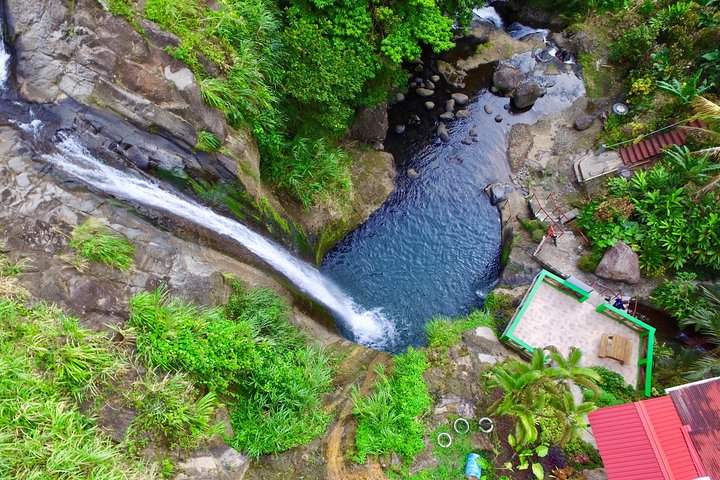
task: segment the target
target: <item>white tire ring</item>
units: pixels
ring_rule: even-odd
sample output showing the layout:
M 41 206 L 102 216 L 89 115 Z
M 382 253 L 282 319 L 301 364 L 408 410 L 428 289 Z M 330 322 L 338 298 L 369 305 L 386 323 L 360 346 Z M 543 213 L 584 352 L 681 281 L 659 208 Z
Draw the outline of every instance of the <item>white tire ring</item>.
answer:
M 467 420 L 461 417 L 457 419 L 456 419 L 453 425 L 454 431 L 461 434 L 465 434 L 469 432 L 470 426 Z M 458 424 L 463 425 L 464 423 L 464 427 L 461 431 L 458 427 Z
M 452 444 L 452 437 L 447 433 L 443 432 L 439 434 L 438 433 L 437 441 L 438 445 L 443 448 L 449 448 Z M 446 438 L 447 438 L 447 443 L 445 444 L 442 442 L 444 441 L 440 440 Z
M 491 419 L 487 417 L 482 417 L 478 422 L 478 429 L 484 433 L 488 433 L 492 432 L 494 428 L 494 424 L 492 420 Z M 485 423 L 485 425 L 489 424 L 489 428 L 488 426 L 484 426 Z

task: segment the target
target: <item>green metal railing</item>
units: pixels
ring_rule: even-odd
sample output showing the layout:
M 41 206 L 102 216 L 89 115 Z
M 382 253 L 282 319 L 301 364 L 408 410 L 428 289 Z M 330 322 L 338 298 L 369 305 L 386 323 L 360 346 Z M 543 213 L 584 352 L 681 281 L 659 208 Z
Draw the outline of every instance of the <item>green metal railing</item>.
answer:
M 595 308 L 596 312 L 626 326 L 639 334 L 640 342 L 637 364 L 639 368 L 637 383 L 639 389 L 641 385 L 644 396 L 651 396 L 651 383 L 655 337 L 655 328 L 637 319 L 626 312 L 618 309 L 609 304 L 602 304 Z M 565 294 L 577 297 L 579 303 L 583 302 L 590 298 L 590 293 L 579 287 L 543 269 L 535 279 L 502 335 L 500 340 L 526 352 L 531 355 L 535 349 L 514 334 L 515 330 L 541 285 L 544 282 Z M 645 370 L 643 374 L 640 370 Z

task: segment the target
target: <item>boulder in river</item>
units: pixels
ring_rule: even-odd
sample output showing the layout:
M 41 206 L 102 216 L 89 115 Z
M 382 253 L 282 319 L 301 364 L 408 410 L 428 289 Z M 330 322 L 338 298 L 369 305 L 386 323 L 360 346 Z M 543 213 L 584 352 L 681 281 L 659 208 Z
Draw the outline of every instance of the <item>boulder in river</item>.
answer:
M 425 83 L 425 88 L 432 90 L 436 89 L 435 88 L 435 86 L 433 82 L 429 80 L 428 79 Z
M 421 97 L 426 98 L 431 96 L 435 93 L 434 90 L 429 89 L 420 87 L 416 89 L 416 93 Z
M 450 139 L 450 135 L 446 125 L 444 123 L 440 123 L 437 128 L 437 134 L 440 139 L 445 142 L 448 142 Z
M 432 110 L 436 107 L 435 106 L 434 102 L 430 101 L 428 101 L 424 103 L 425 108 L 428 110 Z
M 444 112 L 438 117 L 443 120 L 450 120 L 454 118 L 455 116 L 456 115 L 452 112 Z
M 409 168 L 406 173 L 407 173 L 408 177 L 414 179 L 418 178 L 420 176 L 418 172 L 413 168 Z
M 454 93 L 450 96 L 455 102 L 456 104 L 461 106 L 467 104 L 469 100 L 468 96 L 462 93 Z
M 431 81 L 436 83 L 440 81 L 440 76 L 436 74 L 434 76 L 433 74 L 430 78 Z
M 446 112 L 453 112 L 455 107 L 455 100 L 451 99 L 450 99 L 446 101 L 445 108 Z
M 493 85 L 498 93 L 505 95 L 513 91 L 524 78 L 524 74 L 516 67 L 506 62 L 501 62 L 497 68 L 493 75 Z
M 447 83 L 451 86 L 455 88 L 464 88 L 465 86 L 464 79 L 467 74 L 465 71 L 456 68 L 450 64 L 446 62 L 442 61 L 437 62 L 438 69 L 440 73 Z
M 503 118 L 500 114 L 499 114 L 495 116 L 494 120 L 498 123 L 502 122 Z
M 542 97 L 546 93 L 544 88 L 533 80 L 525 80 L 520 82 L 515 89 L 513 96 L 513 104 L 518 108 L 526 108 L 532 106 L 538 98 Z
M 609 248 L 604 254 L 600 262 L 595 270 L 595 274 L 603 278 L 615 281 L 620 281 L 631 284 L 637 284 L 640 280 L 640 270 L 638 254 L 631 249 L 628 245 L 618 240 L 614 246 Z
M 492 205 L 497 205 L 503 201 L 507 200 L 508 196 L 513 190 L 512 185 L 505 183 L 494 183 L 487 186 L 485 190 L 489 197 Z
M 455 117 L 458 118 L 468 118 L 470 115 L 469 111 L 464 109 L 460 110 L 459 110 L 455 113 Z
M 493 112 L 493 107 L 489 104 L 485 104 L 484 107 L 484 111 L 488 114 L 492 114 Z

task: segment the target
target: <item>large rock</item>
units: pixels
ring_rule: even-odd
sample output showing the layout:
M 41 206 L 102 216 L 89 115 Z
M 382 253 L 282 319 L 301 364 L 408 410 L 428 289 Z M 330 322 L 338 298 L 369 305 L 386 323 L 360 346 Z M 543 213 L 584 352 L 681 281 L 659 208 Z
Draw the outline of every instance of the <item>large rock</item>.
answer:
M 536 100 L 545 94 L 545 89 L 538 84 L 533 80 L 524 80 L 516 86 L 513 96 L 513 104 L 518 108 L 526 108 L 532 106 Z
M 506 62 L 501 62 L 497 68 L 493 75 L 493 85 L 500 94 L 508 94 L 513 91 L 524 78 L 524 74 L 516 67 Z
M 350 133 L 351 138 L 370 143 L 383 141 L 386 137 L 389 126 L 387 110 L 387 105 L 384 103 L 375 107 L 361 107 L 358 111 Z
M 455 88 L 464 88 L 465 86 L 464 80 L 467 74 L 466 72 L 460 69 L 454 67 L 450 64 L 446 62 L 442 61 L 438 61 L 437 64 L 439 72 L 445 80 L 449 85 Z
M 640 268 L 638 255 L 629 246 L 619 240 L 614 246 L 608 249 L 603 256 L 595 271 L 596 275 L 609 280 L 620 281 L 631 284 L 637 284 L 640 280 Z
M 581 115 L 574 121 L 574 126 L 577 131 L 582 131 L 586 130 L 591 127 L 594 122 L 595 118 L 593 115 Z

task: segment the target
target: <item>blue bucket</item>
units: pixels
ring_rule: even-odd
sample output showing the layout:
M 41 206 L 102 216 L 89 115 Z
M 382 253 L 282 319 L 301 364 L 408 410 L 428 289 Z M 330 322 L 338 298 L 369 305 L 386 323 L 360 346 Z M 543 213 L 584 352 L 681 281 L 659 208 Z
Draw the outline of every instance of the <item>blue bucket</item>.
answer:
M 470 453 L 467 459 L 465 471 L 465 475 L 471 475 L 479 479 L 481 476 L 482 469 L 481 468 L 477 461 L 477 459 L 482 457 L 478 454 L 474 453 Z

